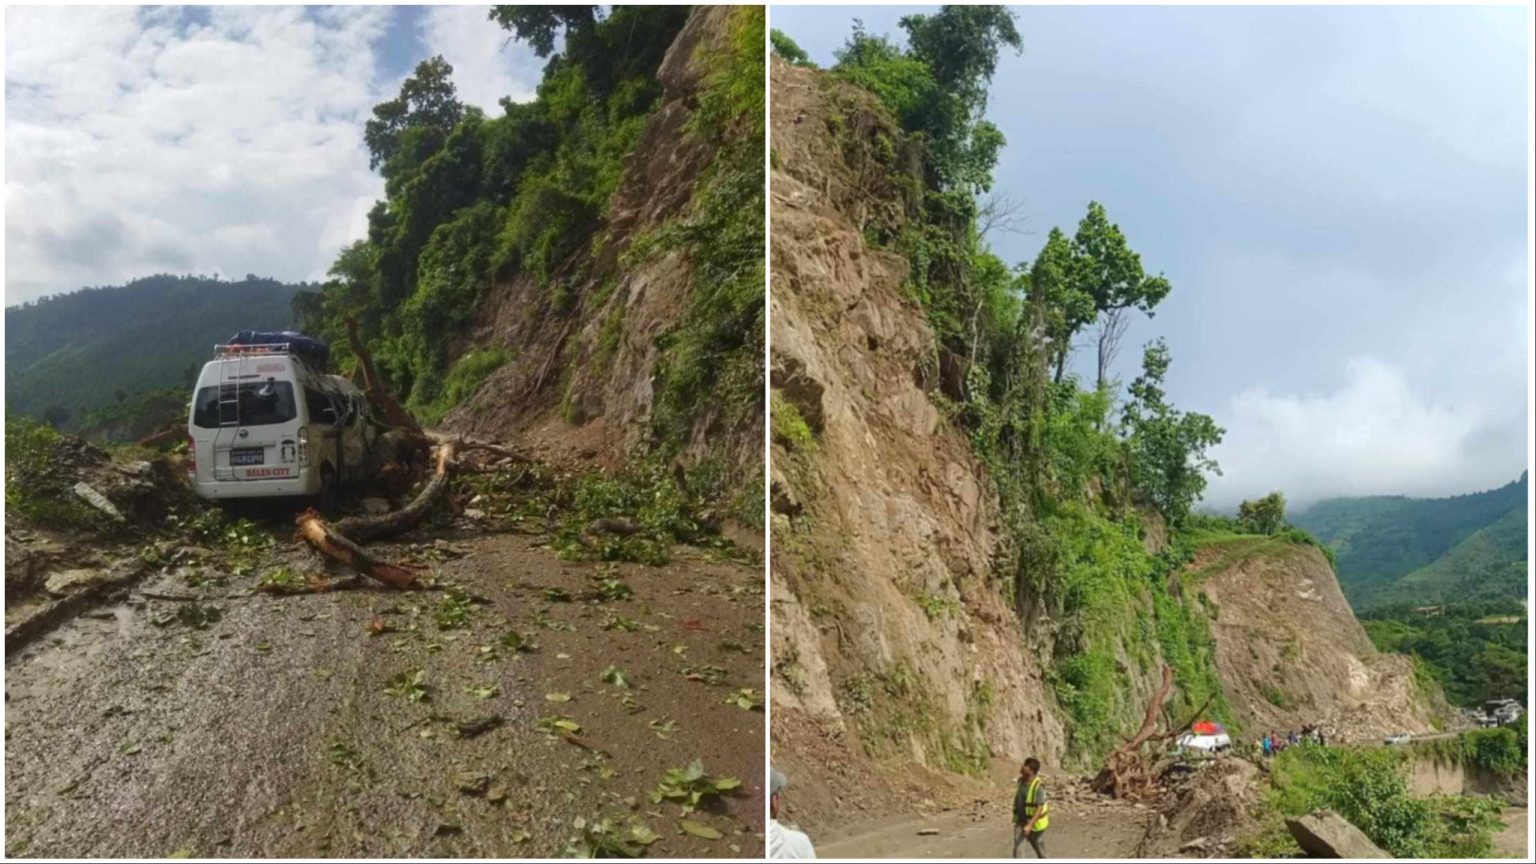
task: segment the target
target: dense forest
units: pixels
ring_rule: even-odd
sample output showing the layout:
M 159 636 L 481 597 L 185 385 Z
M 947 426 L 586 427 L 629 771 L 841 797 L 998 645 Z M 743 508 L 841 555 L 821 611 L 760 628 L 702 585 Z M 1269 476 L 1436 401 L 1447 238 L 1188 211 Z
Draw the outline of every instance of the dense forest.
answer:
M 548 61 L 534 101 L 502 101 L 503 115 L 492 118 L 458 100 L 448 64 L 439 56 L 420 63 L 394 100 L 377 105 L 364 133 L 372 164 L 384 178 L 386 196 L 370 212 L 368 235 L 342 251 L 323 290 L 301 295 L 297 303 L 306 330 L 341 344 L 347 318 L 355 318 L 387 381 L 425 422 L 434 422 L 473 393 L 513 352 L 473 343 L 476 319 L 495 286 L 530 280 L 542 294 L 539 320 L 552 331 L 595 315 L 616 288 L 614 263 L 594 260 L 606 242 L 605 219 L 634 149 L 664 93 L 657 69 L 690 14 L 687 6 L 494 7 L 487 28 L 501 27 Z M 715 405 L 760 405 L 764 319 L 762 118 L 764 101 L 761 9 L 733 12 L 729 49 L 702 59 L 709 67 L 685 133 L 711 146 L 714 160 L 695 186 L 692 217 L 630 242 L 618 267 L 664 251 L 688 255 L 693 283 L 687 306 L 660 339 L 648 450 L 663 457 L 687 444 L 695 419 Z M 617 342 L 624 323 L 621 316 L 605 325 L 598 363 Z
M 862 231 L 868 244 L 902 254 L 910 266 L 906 289 L 922 307 L 938 341 L 929 365 L 919 372 L 933 383 L 930 396 L 966 434 L 999 494 L 1009 544 L 993 570 L 1026 622 L 1056 621 L 1051 683 L 1067 717 L 1071 750 L 1081 756 L 1104 752 L 1141 715 L 1118 654 L 1128 633 L 1155 640 L 1179 687 L 1164 709 L 1186 715 L 1210 699 L 1213 715 L 1231 720 L 1215 670 L 1209 628 L 1191 586 L 1165 577 L 1192 558 L 1191 510 L 1217 465 L 1206 455 L 1224 433 L 1211 417 L 1177 408 L 1167 398 L 1165 383 L 1174 358 L 1162 339 L 1143 346 L 1141 373 L 1127 384 L 1108 374 L 1131 316 L 1150 315 L 1173 288 L 1169 279 L 1148 270 L 1104 205 L 1089 201 L 1077 226 L 1051 229 L 1036 260 L 1009 264 L 992 252 L 985 233 L 1003 217 L 989 201 L 993 170 L 1006 141 L 985 115 L 989 84 L 1001 53 L 1023 50 L 1012 12 L 1002 7 L 945 6 L 938 14 L 902 17 L 905 45 L 856 26 L 828 72 L 874 94 L 888 118 L 871 124 L 851 104 L 832 130 L 856 172 L 889 185 L 874 196 L 906 202 L 900 209 L 872 208 Z M 1097 374 L 1086 381 L 1068 370 L 1074 345 L 1091 345 Z M 786 33 L 771 35 L 774 52 L 789 63 L 809 66 L 810 60 Z M 1148 553 L 1143 537 L 1153 523 L 1171 527 L 1172 541 L 1162 553 Z M 775 428 L 796 426 L 789 400 L 773 401 Z M 897 140 L 867 131 L 893 125 L 907 133 Z
M 108 427 L 138 429 L 162 419 L 167 389 L 180 394 L 179 412 L 198 368 L 210 357 L 212 346 L 247 328 L 284 329 L 292 323 L 291 301 L 304 288 L 250 275 L 237 282 L 213 277 L 157 275 L 116 287 L 89 288 L 25 303 L 5 309 L 6 412 L 35 417 L 74 431 Z
M 1508 599 L 1477 602 L 1454 602 L 1427 608 L 1401 604 L 1376 607 L 1361 614 L 1362 625 L 1380 650 L 1410 654 L 1418 658 L 1422 668 L 1441 683 L 1448 699 L 1454 704 L 1471 707 L 1490 699 L 1513 698 L 1526 705 L 1528 657 L 1528 616 L 1523 602 Z
M 1341 585 L 1357 611 L 1388 604 L 1428 605 L 1450 600 L 1516 599 L 1526 596 L 1528 571 L 1527 534 L 1528 471 L 1511 483 L 1489 491 L 1436 499 L 1419 499 L 1391 496 L 1330 499 L 1315 504 L 1296 515 L 1294 522 L 1334 548 Z

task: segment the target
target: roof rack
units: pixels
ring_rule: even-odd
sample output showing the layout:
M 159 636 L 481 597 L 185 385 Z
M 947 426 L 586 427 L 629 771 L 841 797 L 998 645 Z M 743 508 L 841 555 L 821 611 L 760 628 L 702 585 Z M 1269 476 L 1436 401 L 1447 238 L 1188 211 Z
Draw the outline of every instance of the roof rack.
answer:
M 290 349 L 290 343 L 271 343 L 269 344 L 216 344 L 214 348 L 215 356 L 220 357 L 228 355 L 258 355 L 287 354 L 292 353 Z

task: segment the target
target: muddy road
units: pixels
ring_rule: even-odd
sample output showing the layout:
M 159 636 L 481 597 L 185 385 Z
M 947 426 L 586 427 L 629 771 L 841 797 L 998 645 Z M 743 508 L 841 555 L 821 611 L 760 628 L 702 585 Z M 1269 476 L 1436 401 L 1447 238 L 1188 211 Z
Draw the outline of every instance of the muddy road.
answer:
M 965 811 L 953 811 L 926 818 L 901 816 L 855 826 L 836 838 L 815 844 L 818 857 L 926 859 L 1008 857 L 1012 851 L 1011 789 L 999 789 L 999 801 Z M 1096 859 L 1132 857 L 1153 812 L 1148 808 L 1106 800 L 1103 804 L 1064 800 L 1051 803 L 1051 825 L 1044 838 L 1047 856 Z M 1021 844 L 1019 858 L 1034 858 L 1033 849 L 1027 843 Z
M 473 599 L 458 600 L 440 590 L 401 592 L 374 586 L 286 597 L 252 592 L 255 574 L 196 589 L 170 575 L 151 576 L 122 601 L 75 618 L 6 660 L 6 851 L 13 856 L 60 857 L 349 857 L 559 856 L 571 843 L 600 845 L 655 834 L 648 854 L 673 858 L 762 855 L 764 713 L 727 698 L 764 683 L 762 568 L 679 546 L 666 566 L 562 561 L 533 534 L 451 532 L 372 548 L 388 557 L 432 560 L 437 579 L 461 586 Z M 678 803 L 650 799 L 667 769 L 684 769 L 697 758 L 710 775 L 740 778 L 740 788 L 685 815 Z M 272 554 L 297 563 L 311 554 L 282 543 Z M 513 632 L 538 649 L 518 650 Z

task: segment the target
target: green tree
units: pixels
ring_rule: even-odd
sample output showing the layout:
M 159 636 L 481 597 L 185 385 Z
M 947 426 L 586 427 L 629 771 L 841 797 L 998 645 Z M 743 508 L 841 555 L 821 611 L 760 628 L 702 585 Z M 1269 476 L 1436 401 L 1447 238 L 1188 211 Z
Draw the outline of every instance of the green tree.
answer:
M 1029 298 L 1037 301 L 1044 317 L 1041 323 L 1049 357 L 1054 364 L 1056 382 L 1062 381 L 1073 335 L 1094 319 L 1095 310 L 1093 297 L 1080 289 L 1076 273 L 1076 259 L 1073 244 L 1059 228 L 1053 228 L 1030 270 L 1027 291 Z
M 71 415 L 70 410 L 65 406 L 54 402 L 42 412 L 42 419 L 47 425 L 57 429 L 67 423 Z
M 384 168 L 386 177 L 390 175 L 389 163 L 403 149 L 404 135 L 408 129 L 419 129 L 417 140 L 408 143 L 426 144 L 423 139 L 439 141 L 448 134 L 463 116 L 464 108 L 456 97 L 456 90 L 452 82 L 452 67 L 440 55 L 422 61 L 403 83 L 399 95 L 394 99 L 377 105 L 373 110 L 374 117 L 365 124 L 364 140 L 370 154 L 370 169 Z
M 1128 311 L 1136 309 L 1152 317 L 1154 308 L 1169 294 L 1171 287 L 1166 277 L 1146 275 L 1138 253 L 1132 251 L 1118 225 L 1111 223 L 1103 206 L 1097 202 L 1090 202 L 1087 213 L 1079 225 L 1074 241 L 1078 259 L 1076 276 L 1080 282 L 1080 289 L 1092 296 L 1097 318 L 1100 323 L 1097 339 L 1097 382 L 1103 385 L 1129 321 Z
M 553 52 L 557 31 L 564 31 L 569 37 L 570 31 L 587 31 L 598 19 L 601 7 L 594 5 L 498 5 L 491 8 L 489 17 L 517 38 L 527 42 L 541 59 L 547 57 Z
M 815 68 L 815 64 L 810 59 L 809 54 L 789 36 L 778 28 L 773 28 L 770 33 L 770 42 L 774 54 L 792 65 L 809 68 Z
M 910 47 L 904 51 L 882 36 L 869 35 L 858 20 L 849 41 L 837 54 L 837 71 L 880 97 L 893 111 L 905 129 L 925 135 L 930 141 L 932 179 L 939 190 L 962 189 L 975 194 L 990 189 L 991 173 L 1004 140 L 1000 130 L 983 119 L 988 86 L 1003 48 L 1022 50 L 1022 42 L 1014 23 L 1014 12 L 999 6 L 946 6 L 934 15 L 906 15 L 899 24 L 907 33 Z
M 1527 667 L 1527 656 L 1523 653 L 1511 650 L 1499 644 L 1490 644 L 1477 655 L 1475 661 L 1487 680 L 1487 692 L 1490 699 L 1509 698 L 1524 690 Z
M 1284 525 L 1285 498 L 1281 492 L 1277 491 L 1258 499 L 1242 502 L 1239 507 L 1238 520 L 1247 530 L 1263 534 L 1276 534 Z
M 1220 442 L 1224 432 L 1209 416 L 1193 412 L 1180 412 L 1167 403 L 1163 385 L 1171 360 L 1165 341 L 1159 339 L 1147 346 L 1144 353 L 1143 372 L 1130 386 L 1131 399 L 1125 406 L 1123 415 L 1131 461 L 1132 482 L 1173 525 L 1181 524 L 1206 487 L 1206 472 L 1220 474 L 1218 464 L 1207 455 L 1207 450 Z
M 902 17 L 899 25 L 908 33 L 911 54 L 928 65 L 937 83 L 956 97 L 967 117 L 977 116 L 985 107 L 988 85 L 995 71 L 1001 49 L 1006 46 L 1022 52 L 1023 43 L 1015 24 L 1015 12 L 1003 6 L 960 5 L 943 7 L 939 13 L 932 15 L 915 14 Z

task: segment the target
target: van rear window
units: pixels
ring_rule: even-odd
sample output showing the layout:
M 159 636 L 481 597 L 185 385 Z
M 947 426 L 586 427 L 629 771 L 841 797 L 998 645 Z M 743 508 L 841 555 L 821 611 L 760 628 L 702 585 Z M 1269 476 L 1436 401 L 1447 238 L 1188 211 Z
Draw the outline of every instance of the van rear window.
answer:
M 285 381 L 253 382 L 222 385 L 223 399 L 220 398 L 220 385 L 199 388 L 194 404 L 193 423 L 198 428 L 218 428 L 222 426 L 256 426 L 282 424 L 297 419 L 297 410 L 292 383 Z

